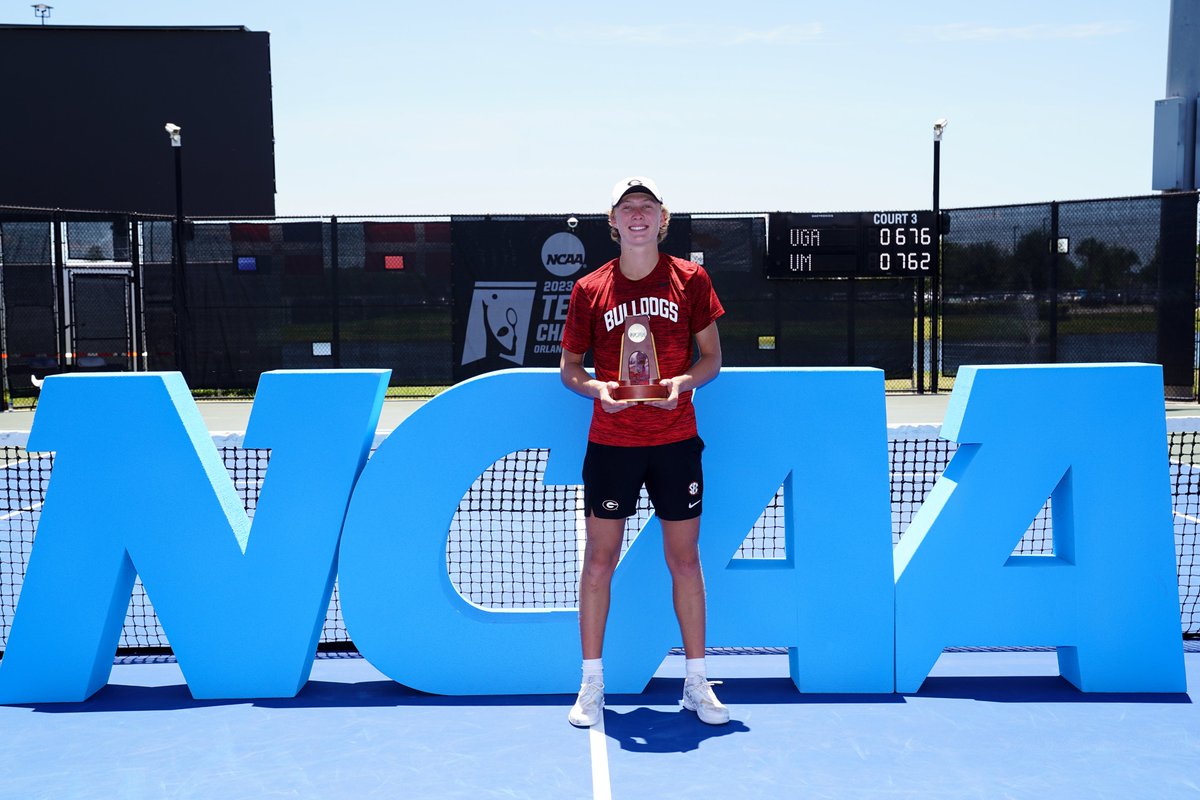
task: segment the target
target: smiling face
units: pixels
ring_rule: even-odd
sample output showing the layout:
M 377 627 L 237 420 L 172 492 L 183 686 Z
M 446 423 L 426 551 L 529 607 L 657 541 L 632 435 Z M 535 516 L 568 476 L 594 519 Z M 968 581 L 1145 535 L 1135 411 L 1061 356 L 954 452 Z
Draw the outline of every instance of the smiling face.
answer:
M 616 231 L 622 246 L 633 246 L 655 244 L 659 241 L 659 235 L 664 223 L 664 208 L 653 197 L 645 192 L 635 191 L 625 195 L 612 210 L 610 214 L 610 225 Z

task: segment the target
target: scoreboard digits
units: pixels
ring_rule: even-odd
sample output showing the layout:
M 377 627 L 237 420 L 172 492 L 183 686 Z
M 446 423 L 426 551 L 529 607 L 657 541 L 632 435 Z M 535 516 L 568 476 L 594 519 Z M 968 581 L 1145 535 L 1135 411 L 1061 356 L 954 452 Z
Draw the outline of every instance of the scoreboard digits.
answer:
M 794 213 L 774 213 L 769 216 L 770 233 L 768 237 L 767 277 L 773 279 L 795 279 L 829 277 L 908 277 L 934 274 L 936 262 L 936 247 L 933 212 L 929 211 L 830 213 L 824 214 Z
M 879 212 L 863 215 L 866 262 L 863 275 L 932 274 L 934 259 L 932 212 Z

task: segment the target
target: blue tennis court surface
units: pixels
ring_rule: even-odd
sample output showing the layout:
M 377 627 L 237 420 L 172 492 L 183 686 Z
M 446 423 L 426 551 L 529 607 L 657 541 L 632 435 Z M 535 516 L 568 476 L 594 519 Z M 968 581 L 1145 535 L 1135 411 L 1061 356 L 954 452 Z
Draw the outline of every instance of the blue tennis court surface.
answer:
M 565 720 L 571 697 L 452 698 L 419 694 L 383 677 L 361 658 L 322 658 L 316 662 L 311 680 L 294 700 L 193 701 L 175 663 L 118 663 L 110 684 L 86 703 L 0 707 L 0 761 L 4 766 L 0 798 L 268 798 L 273 797 L 552 798 L 745 797 L 872 798 L 1195 798 L 1200 789 L 1200 652 L 1186 654 L 1189 695 L 1082 695 L 1057 676 L 1052 652 L 946 653 L 920 693 L 912 695 L 801 695 L 787 681 L 784 655 L 710 655 L 708 668 L 733 716 L 727 727 L 707 727 L 677 705 L 683 662 L 671 656 L 643 694 L 610 696 L 602 732 L 573 729 Z

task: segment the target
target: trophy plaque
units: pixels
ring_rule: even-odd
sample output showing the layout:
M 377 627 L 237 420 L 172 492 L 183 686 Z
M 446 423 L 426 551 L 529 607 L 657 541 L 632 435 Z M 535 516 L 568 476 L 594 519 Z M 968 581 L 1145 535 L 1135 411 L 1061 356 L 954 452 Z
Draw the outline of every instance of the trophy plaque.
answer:
M 659 383 L 660 378 L 656 353 L 648 315 L 627 316 L 622 342 L 619 386 L 611 393 L 615 400 L 640 402 L 665 399 L 670 395 L 670 389 Z

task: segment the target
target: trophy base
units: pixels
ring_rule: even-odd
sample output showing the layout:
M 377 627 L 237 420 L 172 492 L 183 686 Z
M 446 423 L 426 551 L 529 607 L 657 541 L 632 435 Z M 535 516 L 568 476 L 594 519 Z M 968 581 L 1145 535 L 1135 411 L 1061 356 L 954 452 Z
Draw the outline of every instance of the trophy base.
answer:
M 670 394 L 669 388 L 656 383 L 641 385 L 621 385 L 612 392 L 613 399 L 620 401 L 628 401 L 641 402 L 666 399 Z

